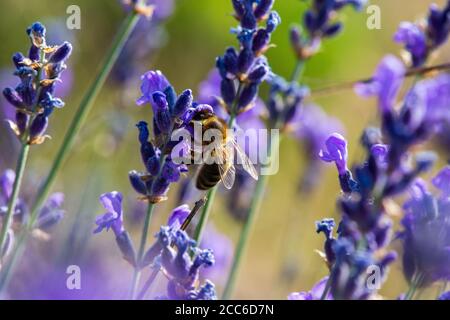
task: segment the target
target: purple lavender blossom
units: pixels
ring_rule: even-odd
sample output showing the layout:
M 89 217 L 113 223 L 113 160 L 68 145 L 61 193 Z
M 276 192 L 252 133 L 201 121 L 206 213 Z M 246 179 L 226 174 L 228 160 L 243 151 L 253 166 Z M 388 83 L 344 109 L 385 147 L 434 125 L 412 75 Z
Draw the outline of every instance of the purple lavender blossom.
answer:
M 303 153 L 306 158 L 307 165 L 300 180 L 299 189 L 303 192 L 308 192 L 314 188 L 319 182 L 321 179 L 321 175 L 322 163 L 319 156 L 320 151 L 325 147 L 325 142 L 330 135 L 335 132 L 344 133 L 343 126 L 339 120 L 326 114 L 318 105 L 310 104 L 303 106 L 299 114 L 299 120 L 293 122 L 297 123 L 297 128 L 293 130 L 295 136 L 303 146 Z
M 112 191 L 114 192 L 105 193 L 100 196 L 100 201 L 103 206 L 106 210 L 104 214 L 97 217 L 96 220 L 97 227 L 94 231 L 94 233 L 98 233 L 105 229 L 107 230 L 112 229 L 116 236 L 120 235 L 124 231 L 123 222 L 123 216 L 122 201 L 123 197 L 121 193 L 116 191 Z
M 15 74 L 20 80 L 20 84 L 15 87 L 7 87 L 3 90 L 3 94 L 6 99 L 16 110 L 16 121 L 8 120 L 12 130 L 21 140 L 25 139 L 28 144 L 38 144 L 43 143 L 46 137 L 44 133 L 48 125 L 48 119 L 56 107 L 57 109 L 65 106 L 62 100 L 54 96 L 55 87 L 60 78 L 62 71 L 66 68 L 65 63 L 72 51 L 72 45 L 68 42 L 63 42 L 60 46 L 49 48 L 46 43 L 46 29 L 41 23 L 36 22 L 27 29 L 27 33 L 30 38 L 31 46 L 27 59 L 22 53 L 14 53 L 13 60 L 16 70 Z M 40 64 L 41 57 L 47 58 L 44 66 Z M 45 68 L 44 76 L 38 77 L 42 68 Z M 21 137 L 27 132 L 28 137 Z M 30 118 L 30 114 L 36 116 Z
M 416 25 L 412 23 L 408 22 L 402 22 L 399 26 L 397 31 L 394 36 L 394 40 L 398 43 L 404 44 L 407 51 L 411 54 L 413 66 L 417 67 L 422 65 L 425 61 L 428 55 L 427 40 L 425 35 L 421 29 Z
M 145 254 L 142 262 L 143 266 L 151 264 L 156 265 L 163 269 L 169 280 L 167 286 L 167 293 L 159 298 L 161 299 L 178 300 L 211 300 L 216 299 L 215 288 L 213 284 L 207 279 L 203 285 L 198 284 L 200 270 L 205 267 L 211 267 L 215 262 L 213 253 L 210 249 L 202 250 L 197 247 L 195 241 L 190 238 L 185 231 L 166 226 L 162 226 L 156 236 L 156 241 Z
M 154 92 L 164 92 L 165 89 L 170 86 L 169 82 L 163 74 L 159 70 L 155 71 L 150 70 L 140 77 L 142 82 L 141 87 L 142 96 L 135 102 L 140 106 L 149 103 L 153 106 L 154 105 L 153 96 Z
M 326 149 L 319 152 L 319 156 L 323 161 L 328 162 L 334 162 L 337 168 L 339 175 L 344 175 L 347 171 L 347 160 L 348 154 L 347 147 L 347 143 L 344 137 L 338 133 L 334 133 L 329 136 L 325 143 Z
M 379 107 L 381 112 L 385 112 L 390 111 L 393 107 L 399 90 L 403 82 L 405 71 L 405 67 L 401 61 L 392 55 L 385 56 L 378 66 L 376 71 L 371 81 L 367 83 L 360 83 L 355 86 L 356 93 L 364 97 L 376 96 L 378 97 Z
M 442 194 L 440 195 L 444 198 L 449 197 L 450 195 L 450 183 L 449 185 L 450 179 L 450 167 L 448 166 L 446 167 L 445 167 L 432 179 L 432 183 L 436 188 L 440 190 Z
M 404 44 L 405 48 L 409 53 L 411 57 L 413 67 L 419 67 L 425 64 L 432 51 L 437 49 L 447 40 L 450 29 L 450 20 L 449 16 L 450 8 L 450 1 L 446 5 L 441 11 L 435 3 L 430 6 L 430 11 L 425 23 L 415 24 L 408 22 L 403 22 L 401 23 L 397 32 L 394 37 L 394 40 L 399 43 Z
M 324 291 L 329 277 L 325 277 L 315 284 L 311 290 L 306 292 L 305 291 L 299 292 L 295 292 L 291 293 L 288 297 L 288 300 L 320 300 Z M 328 294 L 325 299 L 326 300 L 333 300 L 331 294 Z
M 447 166 L 432 180 L 442 192 L 440 196 L 433 195 L 428 189 L 424 181 L 417 180 L 410 190 L 410 197 L 404 204 L 405 215 L 401 222 L 404 229 L 397 235 L 401 239 L 403 246 L 403 269 L 405 277 L 410 281 L 414 277 L 421 276 L 422 280 L 419 286 L 427 286 L 436 281 L 442 280 L 446 281 L 450 280 L 450 253 L 448 249 L 450 246 L 450 227 L 448 217 L 450 207 L 450 203 L 447 194 L 447 186 L 450 182 L 448 175 L 449 168 Z
M 449 291 L 442 293 L 438 298 L 437 300 L 450 300 L 450 291 Z

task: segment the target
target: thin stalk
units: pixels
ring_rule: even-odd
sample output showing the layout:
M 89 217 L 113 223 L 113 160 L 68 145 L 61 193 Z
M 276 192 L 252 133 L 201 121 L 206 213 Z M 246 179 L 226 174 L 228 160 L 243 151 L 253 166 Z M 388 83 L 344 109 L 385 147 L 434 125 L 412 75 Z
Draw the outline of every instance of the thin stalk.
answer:
M 332 278 L 332 272 L 330 272 L 329 278 L 328 278 L 323 292 L 320 298 L 320 300 L 325 300 L 329 293 L 331 288 Z
M 291 81 L 296 81 L 300 78 L 302 77 L 304 70 L 305 65 L 305 61 L 303 60 L 298 60 L 296 64 L 293 72 L 291 76 Z
M 418 288 L 421 284 L 423 280 L 423 276 L 419 273 L 414 276 L 413 277 L 407 293 L 406 293 L 404 301 L 405 300 L 412 300 Z
M 242 260 L 253 225 L 257 214 L 262 203 L 268 181 L 268 175 L 264 175 L 259 177 L 256 187 L 254 197 L 253 197 L 248 211 L 247 220 L 244 225 L 240 235 L 239 242 L 238 242 L 233 262 L 229 275 L 226 286 L 224 290 L 223 297 L 226 300 L 230 298 L 233 293 Z M 305 64 L 303 60 L 298 60 L 290 80 L 293 81 L 298 81 L 303 72 Z M 268 159 L 272 160 L 272 141 L 269 140 L 268 149 Z M 278 123 L 274 126 L 277 127 Z
M 193 239 L 198 243 L 201 241 L 205 227 L 209 217 L 215 198 L 217 192 L 218 184 L 216 186 L 209 190 L 207 194 L 207 200 L 205 205 L 202 211 L 199 222 L 196 227 Z M 236 110 L 239 99 L 243 89 L 242 83 L 240 81 L 238 88 L 235 99 L 231 107 L 230 112 L 230 117 L 227 123 L 228 128 L 232 128 L 236 117 Z
M 0 280 L 0 293 L 8 283 L 12 272 L 15 266 L 24 250 L 21 248 L 26 242 L 27 236 L 32 229 L 37 218 L 39 211 L 47 197 L 62 165 L 73 145 L 76 137 L 86 119 L 89 112 L 94 102 L 119 56 L 126 42 L 134 28 L 139 18 L 139 14 L 131 12 L 124 21 L 120 28 L 116 37 L 94 81 L 89 88 L 82 100 L 65 136 L 62 144 L 59 150 L 46 179 L 38 191 L 34 204 L 31 209 L 29 222 L 22 232 L 11 255 L 9 265 L 4 267 Z
M 144 252 L 148 235 L 149 228 L 155 205 L 153 203 L 149 203 L 146 214 L 145 221 L 143 226 L 137 258 L 137 264 L 134 270 L 133 278 L 131 287 L 130 292 L 130 299 L 135 299 L 135 295 L 139 282 L 141 273 L 141 269 L 140 265 Z
M 23 142 L 17 163 L 15 173 L 15 180 L 13 186 L 13 190 L 9 202 L 7 212 L 2 221 L 2 227 L 0 237 L 0 252 L 3 248 L 5 239 L 8 231 L 10 227 L 17 202 L 18 197 L 26 165 L 28 157 L 30 146 L 27 142 Z
M 268 175 L 264 175 L 259 178 L 255 191 L 255 195 L 252 200 L 249 211 L 249 214 L 246 222 L 242 230 L 237 246 L 236 251 L 231 269 L 226 286 L 224 290 L 223 297 L 224 301 L 230 299 L 234 289 L 241 264 L 243 256 L 244 256 L 249 237 L 251 233 L 258 212 L 262 202 L 268 180 Z

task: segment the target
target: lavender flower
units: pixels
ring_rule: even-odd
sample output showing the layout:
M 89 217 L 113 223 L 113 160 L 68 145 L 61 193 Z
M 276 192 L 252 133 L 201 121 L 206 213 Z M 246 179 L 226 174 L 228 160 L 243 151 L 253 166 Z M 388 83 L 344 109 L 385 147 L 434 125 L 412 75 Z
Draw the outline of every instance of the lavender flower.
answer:
M 16 118 L 15 122 L 9 120 L 9 124 L 16 135 L 30 144 L 39 144 L 43 142 L 47 136 L 45 134 L 48 124 L 48 119 L 55 108 L 62 108 L 64 104 L 62 100 L 53 96 L 56 84 L 59 80 L 62 71 L 66 68 L 65 62 L 71 54 L 72 48 L 71 44 L 67 42 L 55 47 L 51 47 L 47 46 L 45 37 L 46 31 L 45 27 L 41 23 L 37 22 L 27 29 L 27 33 L 31 41 L 31 47 L 27 58 L 21 53 L 16 53 L 13 57 L 13 61 L 16 68 L 15 75 L 22 81 L 14 88 L 8 87 L 3 90 L 3 94 L 6 99 L 12 106 L 16 108 Z M 24 136 L 25 133 L 30 136 Z
M 210 108 L 212 113 L 212 107 L 207 105 L 201 105 L 194 103 L 191 89 L 185 90 L 177 97 L 175 90 L 160 71 L 150 71 L 142 76 L 142 83 L 141 87 L 142 95 L 137 101 L 138 105 L 150 103 L 153 110 L 153 131 L 154 139 L 150 142 L 150 132 L 146 121 L 140 121 L 137 125 L 139 132 L 139 140 L 141 144 L 141 155 L 142 161 L 147 170 L 147 174 L 134 171 L 129 172 L 130 181 L 134 189 L 150 202 L 155 203 L 166 200 L 166 194 L 169 189 L 170 184 L 179 181 L 181 174 L 187 171 L 186 165 L 181 161 L 174 161 L 171 157 L 171 150 L 179 143 L 185 143 L 182 148 L 182 154 L 177 155 L 182 158 L 189 158 L 191 147 L 184 142 L 176 142 L 169 140 L 176 130 L 189 129 L 190 121 L 201 108 Z
M 267 61 L 264 54 L 270 46 L 270 39 L 272 34 L 281 21 L 279 15 L 274 11 L 270 11 L 274 1 L 262 1 L 256 4 L 254 0 L 233 0 L 233 4 L 236 19 L 241 23 L 237 29 L 233 30 L 237 35 L 240 45 L 239 51 L 232 47 L 228 48 L 223 56 L 217 58 L 216 65 L 222 79 L 220 87 L 221 89 L 222 105 L 230 115 L 235 116 L 252 108 L 257 97 L 260 84 L 266 79 L 270 71 Z M 265 22 L 265 27 L 258 27 L 258 22 Z
M 200 268 L 213 266 L 215 260 L 212 251 L 199 249 L 196 245 L 195 241 L 190 239 L 188 235 L 184 231 L 167 226 L 162 226 L 160 230 L 156 235 L 157 240 L 150 248 L 145 255 L 143 261 L 144 266 L 151 263 L 163 269 L 169 280 L 167 287 L 167 294 L 161 297 L 161 299 L 180 300 L 211 300 L 216 299 L 215 289 L 213 284 L 207 280 L 201 287 L 198 283 Z
M 134 247 L 130 237 L 123 224 L 123 212 L 122 203 L 123 197 L 121 193 L 114 190 L 113 192 L 105 193 L 100 196 L 100 202 L 107 211 L 103 214 L 98 216 L 95 222 L 97 226 L 93 233 L 98 233 L 106 229 L 107 230 L 112 229 L 115 235 L 117 245 L 122 253 L 125 260 L 129 262 L 132 266 L 136 266 L 136 256 Z
M 381 62 L 372 81 L 365 84 L 359 84 L 355 88 L 358 93 L 364 96 L 377 95 L 380 108 L 382 115 L 382 128 L 388 142 L 390 149 L 388 155 L 391 168 L 397 167 L 402 161 L 401 157 L 411 146 L 428 138 L 433 134 L 435 134 L 443 124 L 448 123 L 448 114 L 445 107 L 450 99 L 449 94 L 450 78 L 444 75 L 439 77 L 420 81 L 407 93 L 400 111 L 394 110 L 395 99 L 403 81 L 405 69 L 402 63 L 396 58 L 392 56 L 387 56 Z
M 334 132 L 339 132 L 343 133 L 343 126 L 339 120 L 326 114 L 319 106 L 309 104 L 304 106 L 299 113 L 299 120 L 294 122 L 299 124 L 298 125 L 294 132 L 294 135 L 302 145 L 304 157 L 306 158 L 306 165 L 299 184 L 299 191 L 307 193 L 313 189 L 314 189 L 321 180 L 322 163 L 319 156 L 320 151 L 325 147 L 325 142 L 330 135 Z
M 379 107 L 381 112 L 387 112 L 393 108 L 397 94 L 403 82 L 405 71 L 405 67 L 402 62 L 392 55 L 388 55 L 381 61 L 372 79 L 369 83 L 360 83 L 355 86 L 355 91 L 360 95 L 364 97 L 368 97 L 376 95 L 378 98 Z
M 329 0 L 325 1 L 319 0 L 312 0 L 310 8 L 305 13 L 303 17 L 303 25 L 306 32 L 300 31 L 303 30 L 295 26 L 290 29 L 290 42 L 297 56 L 298 60 L 305 60 L 316 54 L 319 50 L 321 45 L 322 39 L 334 37 L 340 33 L 343 29 L 343 25 L 340 21 L 335 22 L 333 18 L 337 16 L 338 11 L 349 5 L 358 11 L 361 11 L 367 3 L 367 0 Z
M 439 280 L 448 281 L 450 278 L 449 265 L 450 267 L 450 255 L 448 251 L 450 244 L 450 228 L 448 217 L 450 206 L 448 195 L 448 188 L 449 180 L 448 173 L 450 168 L 446 167 L 439 172 L 437 176 L 433 179 L 433 183 L 441 192 L 440 196 L 436 196 L 429 191 L 424 181 L 418 179 L 410 189 L 410 197 L 404 204 L 405 215 L 402 221 L 403 231 L 400 232 L 398 236 L 401 240 L 403 245 L 403 268 L 405 276 L 411 282 L 413 277 L 421 276 L 420 287 L 429 285 L 434 282 Z
M 109 193 L 105 193 L 100 196 L 100 201 L 106 211 L 102 216 L 97 217 L 96 221 L 97 227 L 94 231 L 94 233 L 98 233 L 105 229 L 107 230 L 112 229 L 116 236 L 124 231 L 123 222 L 123 218 L 122 201 L 123 197 L 122 194 L 116 191 L 114 191 Z
M 328 281 L 328 277 L 324 277 L 324 278 L 319 281 L 319 282 L 315 284 L 311 290 L 307 292 L 303 291 L 304 292 L 295 292 L 291 293 L 288 297 L 288 300 L 320 300 L 323 293 L 325 289 L 327 281 Z M 332 295 L 328 294 L 325 299 L 326 300 L 333 300 Z
M 441 11 L 435 4 L 430 5 L 430 10 L 425 25 L 421 24 L 415 24 L 408 22 L 402 22 L 399 27 L 397 32 L 394 37 L 395 41 L 404 45 L 411 58 L 412 66 L 415 67 L 419 67 L 425 64 L 430 54 L 444 43 L 448 37 L 450 30 L 450 20 L 449 16 L 450 8 L 450 2 L 449 1 Z
M 145 71 L 141 68 L 147 63 L 144 63 L 145 59 L 154 55 L 156 49 L 160 48 L 164 43 L 166 35 L 162 25 L 170 16 L 174 9 L 174 0 L 149 0 L 145 3 L 153 8 L 152 18 L 140 17 L 134 30 L 128 39 L 126 44 L 122 51 L 114 68 L 112 74 L 115 81 L 119 84 L 128 88 L 134 85 L 134 80 L 136 76 L 141 74 Z

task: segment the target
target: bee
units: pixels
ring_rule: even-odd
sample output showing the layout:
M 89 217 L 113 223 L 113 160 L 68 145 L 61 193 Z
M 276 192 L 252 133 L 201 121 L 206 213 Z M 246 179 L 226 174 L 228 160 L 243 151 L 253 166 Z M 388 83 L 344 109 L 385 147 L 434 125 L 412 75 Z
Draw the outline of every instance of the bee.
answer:
M 209 110 L 202 110 L 195 115 L 190 123 L 199 122 L 202 126 L 202 136 L 207 130 L 214 129 L 220 132 L 221 141 L 202 142 L 203 147 L 214 145 L 209 156 L 215 157 L 215 161 L 207 162 L 200 165 L 196 180 L 196 187 L 200 190 L 205 191 L 215 187 L 220 181 L 227 189 L 231 189 L 234 183 L 236 170 L 234 164 L 235 154 L 239 164 L 253 179 L 258 180 L 258 174 L 254 166 L 237 142 L 235 136 L 229 133 L 228 127 L 225 121 L 217 116 Z

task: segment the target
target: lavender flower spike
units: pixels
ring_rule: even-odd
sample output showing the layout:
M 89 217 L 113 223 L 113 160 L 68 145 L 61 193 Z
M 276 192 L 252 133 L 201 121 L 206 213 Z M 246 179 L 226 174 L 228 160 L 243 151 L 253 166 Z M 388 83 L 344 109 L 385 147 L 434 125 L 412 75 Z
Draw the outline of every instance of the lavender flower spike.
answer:
M 116 236 L 118 236 L 124 231 L 123 222 L 123 216 L 122 201 L 123 197 L 121 193 L 116 191 L 112 191 L 114 192 L 105 193 L 100 196 L 100 201 L 103 207 L 108 211 L 102 215 L 98 216 L 96 220 L 97 227 L 94 231 L 94 233 L 99 233 L 104 229 L 109 230 L 111 227 Z
M 367 83 L 358 83 L 354 88 L 357 94 L 364 97 L 377 96 L 379 100 L 379 105 L 380 109 L 383 113 L 391 110 L 392 108 L 398 92 L 403 82 L 405 71 L 405 66 L 399 59 L 392 55 L 388 55 L 382 59 L 382 60 L 378 66 L 374 75 L 371 81 Z
M 347 149 L 347 143 L 344 137 L 337 133 L 333 133 L 326 141 L 325 143 L 327 151 L 322 150 L 319 152 L 319 156 L 323 161 L 328 162 L 335 162 L 339 175 L 345 175 L 347 171 L 347 158 L 348 154 Z

